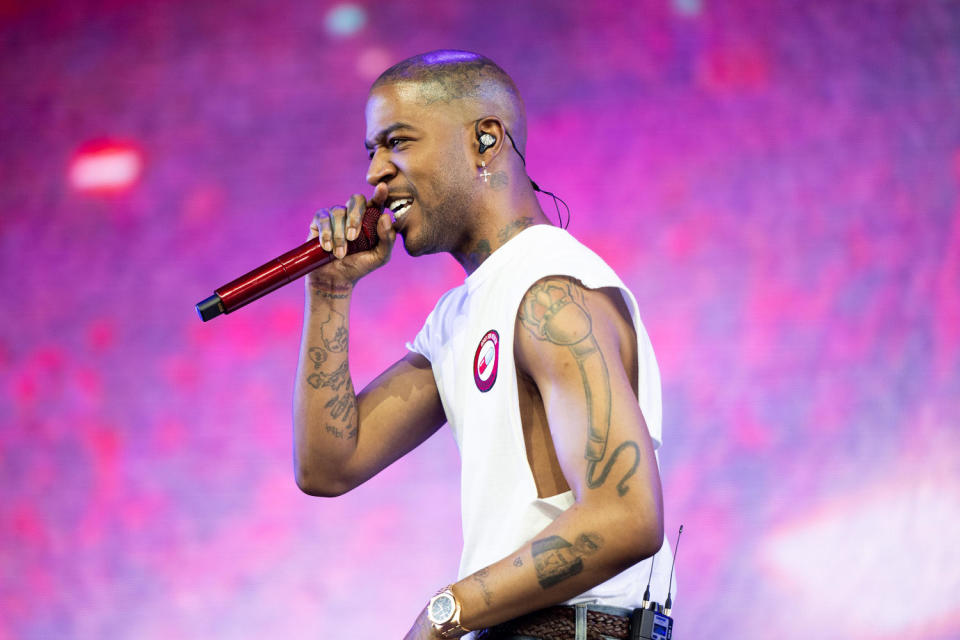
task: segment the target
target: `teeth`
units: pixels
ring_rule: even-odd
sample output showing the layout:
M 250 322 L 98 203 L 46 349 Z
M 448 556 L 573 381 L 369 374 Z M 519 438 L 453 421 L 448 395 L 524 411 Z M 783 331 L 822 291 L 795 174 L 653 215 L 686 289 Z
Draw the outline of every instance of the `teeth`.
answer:
M 391 203 L 389 207 L 394 213 L 395 217 L 399 218 L 405 214 L 412 204 L 412 199 L 400 199 Z

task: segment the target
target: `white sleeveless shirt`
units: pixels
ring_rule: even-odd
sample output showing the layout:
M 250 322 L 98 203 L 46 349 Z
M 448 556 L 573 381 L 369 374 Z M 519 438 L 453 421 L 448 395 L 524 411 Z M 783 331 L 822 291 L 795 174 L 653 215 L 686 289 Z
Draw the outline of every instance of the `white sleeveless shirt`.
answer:
M 638 343 L 638 402 L 656 450 L 661 446 L 661 391 L 659 371 L 649 338 L 641 322 L 635 299 L 612 269 L 602 259 L 562 229 L 539 224 L 523 230 L 490 255 L 460 286 L 445 292 L 408 349 L 429 359 L 443 407 L 461 454 L 462 517 L 464 545 L 459 572 L 460 579 L 511 554 L 533 538 L 575 502 L 571 491 L 540 499 L 527 458 L 519 408 L 513 346 L 515 321 L 522 296 L 536 281 L 551 275 L 573 277 L 589 288 L 618 287 L 631 313 Z M 639 606 L 650 575 L 650 558 L 567 602 L 571 604 L 586 602 L 631 608 Z M 666 541 L 655 557 L 651 589 L 653 599 L 662 603 L 666 599 L 672 554 Z

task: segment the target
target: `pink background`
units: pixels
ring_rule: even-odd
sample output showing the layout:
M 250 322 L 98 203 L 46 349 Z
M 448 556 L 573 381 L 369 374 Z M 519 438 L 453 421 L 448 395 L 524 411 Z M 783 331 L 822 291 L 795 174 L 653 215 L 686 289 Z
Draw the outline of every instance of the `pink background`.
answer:
M 398 638 L 433 591 L 454 578 L 460 548 L 457 453 L 446 429 L 381 476 L 341 499 L 314 499 L 298 493 L 291 469 L 290 402 L 302 307 L 302 288 L 294 285 L 231 315 L 203 325 L 192 307 L 219 285 L 303 240 L 313 211 L 365 189 L 362 108 L 371 78 L 394 61 L 441 46 L 489 54 L 514 76 L 526 99 L 530 123 L 528 165 L 533 179 L 567 199 L 574 213 L 570 231 L 607 259 L 636 293 L 664 374 L 665 443 L 661 456 L 669 537 L 682 525 L 675 637 L 808 638 L 957 638 L 960 624 L 960 219 L 960 3 L 950 0 L 528 2 L 260 3 L 246 0 L 17 2 L 0 2 L 0 394 L 0 638 Z M 393 262 L 361 284 L 353 308 L 352 370 L 359 387 L 399 357 L 439 295 L 464 275 L 448 255 L 411 260 L 398 245 Z M 105 193 L 79 188 L 71 169 L 106 142 L 140 153 L 143 169 L 130 185 Z

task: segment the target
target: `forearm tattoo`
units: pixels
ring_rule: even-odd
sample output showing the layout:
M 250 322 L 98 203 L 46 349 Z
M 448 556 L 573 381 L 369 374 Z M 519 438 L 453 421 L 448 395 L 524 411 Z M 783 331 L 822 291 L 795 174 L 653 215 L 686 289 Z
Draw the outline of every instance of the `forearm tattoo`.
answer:
M 355 425 L 349 425 L 343 428 L 338 428 L 333 425 L 327 424 L 325 427 L 325 431 L 330 434 L 339 439 L 350 439 L 356 436 L 356 429 Z
M 352 419 L 355 412 L 356 399 L 353 390 L 352 383 L 348 388 L 345 393 L 333 396 L 325 405 L 325 408 L 329 409 L 331 417 L 338 419 L 343 423 L 347 423 Z
M 336 370 L 331 373 L 321 372 L 312 374 L 307 377 L 307 381 L 315 390 L 324 387 L 337 391 L 341 389 L 344 385 L 350 383 L 350 377 L 348 364 L 345 360 Z
M 528 290 L 522 302 L 519 315 L 521 322 L 536 339 L 567 347 L 574 357 L 580 371 L 587 412 L 587 439 L 584 456 L 587 462 L 586 483 L 589 488 L 598 488 L 605 483 L 614 463 L 623 452 L 633 452 L 633 463 L 617 484 L 618 495 L 623 496 L 629 491 L 627 480 L 636 473 L 641 450 L 635 441 L 625 441 L 619 445 L 601 466 L 606 454 L 610 427 L 612 403 L 609 371 L 604 356 L 592 331 L 592 318 L 586 307 L 582 293 L 577 285 L 565 278 L 550 278 L 538 282 Z
M 587 532 L 579 536 L 573 544 L 559 536 L 554 535 L 532 542 L 532 555 L 538 580 L 542 588 L 546 589 L 582 572 L 583 568 L 583 557 L 592 555 L 602 547 L 604 542 L 602 537 L 594 532 Z
M 321 324 L 320 328 L 323 345 L 327 351 L 335 353 L 341 353 L 347 351 L 348 341 L 348 330 L 344 315 L 336 311 L 331 309 L 329 318 Z
M 472 575 L 471 580 L 478 584 L 483 598 L 486 605 L 490 606 L 492 602 L 492 593 L 485 583 L 485 579 L 489 576 L 489 568 L 483 568 Z
M 315 287 L 314 286 L 313 293 L 317 296 L 323 298 L 334 300 L 349 298 L 351 294 L 350 291 L 336 291 Z
M 356 399 L 346 356 L 348 344 L 348 332 L 345 316 L 330 308 L 328 318 L 320 324 L 320 345 L 310 347 L 306 355 L 313 365 L 312 370 L 306 377 L 305 382 L 315 390 L 324 390 L 333 393 L 324 406 L 329 412 L 325 431 L 340 439 L 350 439 L 356 437 L 357 426 L 354 420 L 356 413 Z
M 317 283 L 310 281 L 310 289 L 315 296 L 332 300 L 345 299 L 350 298 L 354 286 L 346 284 L 322 283 Z

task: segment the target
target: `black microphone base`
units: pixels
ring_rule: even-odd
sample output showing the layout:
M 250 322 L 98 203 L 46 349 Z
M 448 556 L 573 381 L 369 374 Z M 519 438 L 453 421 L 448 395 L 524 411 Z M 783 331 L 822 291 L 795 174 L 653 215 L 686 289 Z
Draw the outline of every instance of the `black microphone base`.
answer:
M 205 322 L 226 312 L 223 306 L 221 298 L 216 294 L 215 294 L 202 301 L 196 304 L 196 309 L 201 320 Z

